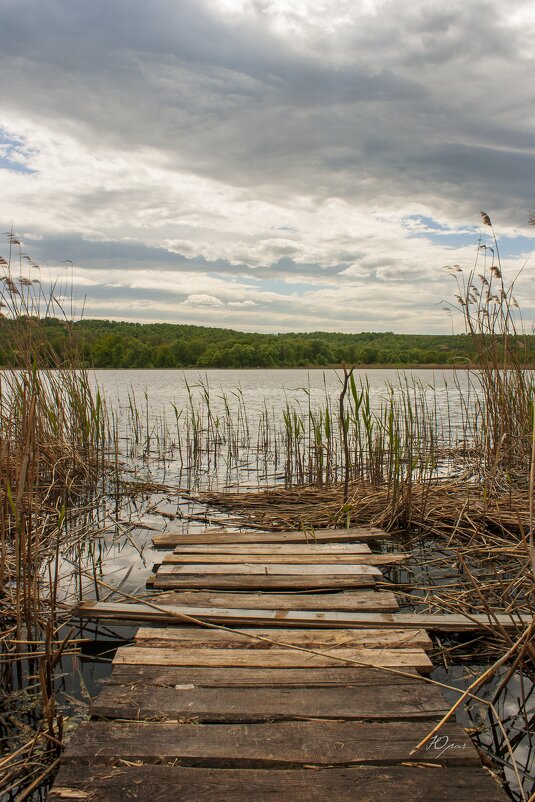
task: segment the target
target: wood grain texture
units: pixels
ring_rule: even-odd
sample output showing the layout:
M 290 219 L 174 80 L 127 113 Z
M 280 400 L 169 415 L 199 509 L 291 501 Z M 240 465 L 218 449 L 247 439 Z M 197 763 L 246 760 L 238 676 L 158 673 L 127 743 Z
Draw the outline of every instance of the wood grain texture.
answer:
M 375 685 L 383 688 L 389 685 L 422 685 L 423 681 L 419 674 L 411 667 L 403 669 L 403 676 L 371 667 L 354 667 L 343 665 L 331 668 L 277 669 L 267 668 L 244 668 L 236 667 L 222 668 L 116 664 L 110 677 L 105 680 L 107 685 L 175 687 L 177 685 L 193 685 L 199 687 L 266 687 L 277 688 L 282 686 L 300 688 L 335 687 L 339 686 L 364 688 L 370 685 Z
M 238 543 L 226 544 L 192 545 L 181 544 L 175 548 L 175 553 L 180 554 L 184 553 L 191 554 L 211 554 L 215 552 L 231 554 L 322 554 L 326 555 L 339 554 L 368 554 L 372 553 L 369 545 L 365 543 L 306 543 L 302 544 L 288 543 L 256 544 Z
M 196 570 L 198 565 L 222 564 L 231 565 L 249 565 L 262 564 L 270 566 L 278 564 L 291 566 L 292 570 L 299 565 L 329 565 L 337 568 L 343 565 L 365 565 L 374 566 L 400 563 L 408 559 L 409 555 L 401 553 L 367 554 L 290 554 L 286 553 L 274 554 L 231 554 L 214 550 L 212 554 L 208 554 L 176 553 L 165 556 L 160 565 L 194 565 Z
M 101 718 L 139 720 L 177 720 L 185 722 L 205 722 L 252 723 L 256 722 L 304 719 L 379 720 L 420 719 L 437 719 L 446 713 L 449 707 L 442 694 L 434 687 L 422 684 L 421 686 L 410 685 L 388 686 L 367 686 L 365 695 L 349 687 L 301 688 L 229 688 L 203 688 L 187 686 L 174 688 L 115 686 L 106 686 L 91 705 L 91 715 Z
M 232 608 L 233 607 L 284 610 L 334 610 L 338 611 L 379 610 L 386 611 L 387 607 L 397 611 L 398 605 L 394 593 L 387 591 L 375 592 L 374 589 L 367 588 L 362 590 L 346 591 L 336 591 L 328 593 L 290 593 L 286 592 L 272 593 L 246 593 L 189 591 L 171 591 L 163 592 L 154 597 L 156 603 L 164 605 L 170 604 L 177 605 Z
M 316 578 L 320 576 L 358 576 L 362 575 L 381 576 L 379 568 L 366 564 L 352 565 L 340 565 L 335 563 L 309 564 L 300 565 L 280 563 L 271 565 L 266 563 L 248 563 L 233 565 L 230 569 L 228 564 L 223 563 L 197 564 L 193 566 L 169 564 L 164 562 L 158 570 L 158 575 L 169 574 L 180 576 L 186 574 L 194 574 L 198 577 L 212 574 L 226 575 L 230 573 L 234 575 L 291 576 L 303 576 Z
M 162 648 L 238 648 L 265 649 L 276 648 L 276 645 L 292 644 L 319 650 L 362 647 L 382 649 L 404 649 L 415 647 L 430 649 L 432 645 L 431 641 L 425 630 L 394 630 L 382 629 L 347 630 L 307 629 L 269 629 L 263 628 L 235 631 L 216 630 L 199 627 L 176 627 L 169 628 L 140 628 L 135 636 L 135 643 L 143 647 Z
M 258 802 L 326 802 L 452 802 L 505 802 L 509 799 L 489 773 L 468 767 L 437 768 L 422 766 L 365 766 L 341 768 L 277 770 L 247 769 L 220 769 L 156 766 L 93 766 L 82 772 L 74 762 L 63 766 L 48 798 L 49 802 L 124 802 L 129 799 L 138 802 Z
M 362 573 L 344 576 L 339 575 L 333 576 L 326 575 L 312 576 L 307 574 L 300 576 L 296 575 L 236 574 L 205 574 L 201 576 L 195 573 L 185 574 L 171 574 L 158 572 L 157 576 L 148 585 L 155 588 L 168 589 L 193 589 L 198 588 L 204 590 L 265 591 L 286 590 L 290 591 L 307 590 L 314 590 L 323 591 L 346 588 L 371 587 L 375 586 L 376 576 Z
M 457 724 L 447 724 L 441 731 L 441 737 L 454 744 L 456 748 L 442 751 L 434 746 L 424 748 L 416 758 L 410 756 L 411 749 L 429 732 L 429 721 L 414 720 L 409 722 L 311 721 L 247 724 L 194 725 L 171 722 L 82 722 L 64 757 L 64 763 L 95 764 L 109 764 L 119 759 L 152 763 L 179 760 L 182 765 L 243 768 L 284 768 L 308 765 L 341 766 L 370 763 L 388 765 L 416 759 L 441 765 L 480 765 L 479 757 L 464 729 Z
M 360 542 L 378 540 L 391 537 L 385 531 L 372 527 L 360 527 L 362 528 L 342 529 L 316 530 L 312 532 L 304 533 L 300 530 L 275 532 L 271 531 L 223 532 L 208 531 L 192 534 L 185 534 L 178 532 L 170 532 L 155 536 L 152 540 L 153 544 L 156 548 L 169 548 L 184 544 L 193 545 L 207 545 L 219 543 L 231 544 L 236 543 L 299 543 Z
M 366 627 L 376 628 L 413 629 L 425 628 L 430 631 L 457 632 L 481 631 L 494 628 L 494 621 L 489 623 L 487 615 L 478 614 L 469 615 L 369 612 L 348 612 L 335 610 L 319 611 L 312 609 L 295 610 L 281 609 L 236 608 L 175 606 L 167 605 L 171 609 L 215 623 L 232 623 L 242 626 L 256 625 L 269 627 L 278 625 L 291 626 L 339 628 Z M 116 605 L 112 603 L 85 602 L 78 607 L 81 613 L 90 615 L 94 611 L 104 616 L 113 614 L 114 609 L 123 610 L 132 607 L 136 615 L 147 609 L 141 605 Z M 531 622 L 531 615 L 516 615 L 513 621 L 510 616 L 499 614 L 493 617 L 505 629 L 514 630 L 520 625 L 528 626 Z
M 299 668 L 332 666 L 349 661 L 357 665 L 363 665 L 399 668 L 410 666 L 422 671 L 432 671 L 432 663 L 422 649 L 398 649 L 338 648 L 327 653 L 320 655 L 294 649 L 275 648 L 261 649 L 166 648 L 142 648 L 137 646 L 127 647 L 118 648 L 113 660 L 114 664 L 124 663 L 150 665 L 245 667 Z

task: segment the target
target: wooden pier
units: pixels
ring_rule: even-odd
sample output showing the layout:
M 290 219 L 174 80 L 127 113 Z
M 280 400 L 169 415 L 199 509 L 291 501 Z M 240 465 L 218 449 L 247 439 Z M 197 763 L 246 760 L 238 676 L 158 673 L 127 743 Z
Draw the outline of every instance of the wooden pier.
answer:
M 392 593 L 375 588 L 384 567 L 402 562 L 404 554 L 376 554 L 370 546 L 388 536 L 378 529 L 324 530 L 307 536 L 300 532 L 273 532 L 170 534 L 155 537 L 155 546 L 172 549 L 156 567 L 149 584 L 163 592 L 149 604 L 84 604 L 79 614 L 122 620 L 131 616 L 147 624 L 138 630 L 134 644 L 117 650 L 112 674 L 91 706 L 91 720 L 80 725 L 65 751 L 49 801 L 118 802 L 122 800 L 200 802 L 291 800 L 295 802 L 450 802 L 501 802 L 507 798 L 494 778 L 482 765 L 472 742 L 459 724 L 451 720 L 440 731 L 440 741 L 433 740 L 416 754 L 410 753 L 450 708 L 439 688 L 421 677 L 433 668 L 427 653 L 432 642 L 423 626 L 396 626 L 397 604 Z

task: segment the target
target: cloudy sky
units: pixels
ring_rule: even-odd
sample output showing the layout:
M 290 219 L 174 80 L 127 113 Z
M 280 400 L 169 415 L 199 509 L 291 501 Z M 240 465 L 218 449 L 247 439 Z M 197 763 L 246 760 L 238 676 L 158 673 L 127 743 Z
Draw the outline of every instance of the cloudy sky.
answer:
M 528 0 L 210 0 L 0 0 L 0 232 L 13 228 L 23 238 L 25 252 L 56 276 L 73 260 L 76 297 L 85 299 L 85 316 L 145 321 L 187 322 L 261 331 L 301 330 L 435 332 L 452 330 L 441 300 L 453 298 L 454 287 L 444 265 L 472 266 L 480 234 L 480 210 L 488 211 L 495 225 L 507 273 L 511 278 L 525 265 L 517 290 L 528 320 L 533 320 L 535 230 L 526 224 L 535 204 L 535 7 Z

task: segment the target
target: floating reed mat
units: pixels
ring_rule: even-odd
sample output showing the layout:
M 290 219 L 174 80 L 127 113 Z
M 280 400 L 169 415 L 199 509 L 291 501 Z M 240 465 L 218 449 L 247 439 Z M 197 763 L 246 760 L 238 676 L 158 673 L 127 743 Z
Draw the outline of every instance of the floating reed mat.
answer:
M 326 486 L 309 485 L 289 488 L 274 487 L 252 493 L 206 492 L 195 495 L 197 501 L 222 508 L 239 517 L 229 522 L 246 527 L 280 530 L 289 529 L 309 529 L 338 526 L 370 525 L 385 528 L 405 528 L 409 525 L 421 527 L 433 533 L 474 535 L 488 531 L 505 529 L 516 532 L 529 529 L 529 496 L 528 487 L 490 494 L 486 485 L 466 482 L 437 481 L 436 483 L 412 483 L 400 489 L 385 485 L 379 487 L 364 483 L 353 483 L 350 487 L 348 502 L 344 504 L 343 485 L 339 483 Z

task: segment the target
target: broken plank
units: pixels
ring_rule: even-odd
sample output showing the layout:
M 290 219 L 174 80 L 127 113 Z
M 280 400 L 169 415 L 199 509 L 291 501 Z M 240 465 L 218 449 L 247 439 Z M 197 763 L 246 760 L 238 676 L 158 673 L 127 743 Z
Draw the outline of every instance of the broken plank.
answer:
M 403 668 L 403 675 L 370 667 L 357 667 L 341 664 L 337 667 L 276 669 L 268 668 L 224 668 L 115 664 L 111 676 L 104 681 L 109 685 L 174 687 L 178 685 L 192 685 L 198 687 L 288 687 L 305 688 L 333 686 L 364 687 L 370 685 L 378 685 L 383 688 L 388 685 L 413 684 L 421 685 L 424 679 L 412 668 Z
M 162 766 L 96 766 L 84 771 L 74 762 L 62 766 L 47 802 L 65 802 L 71 800 L 97 802 L 122 802 L 127 799 L 139 802 L 166 802 L 173 799 L 182 802 L 217 802 L 228 799 L 234 802 L 273 802 L 277 800 L 291 800 L 295 802 L 347 802 L 352 799 L 361 802 L 454 802 L 507 802 L 508 798 L 491 774 L 479 768 L 463 767 L 447 768 L 404 766 L 362 766 L 346 768 L 302 769 L 272 771 L 268 769 L 217 769 Z
M 448 723 L 440 730 L 441 746 L 444 742 L 455 744 L 455 749 L 440 749 L 432 745 L 411 756 L 411 749 L 429 733 L 429 722 L 416 720 L 409 722 L 313 721 L 243 724 L 183 724 L 179 726 L 168 722 L 81 722 L 62 757 L 62 764 L 75 762 L 83 765 L 110 764 L 122 760 L 155 763 L 179 760 L 182 765 L 229 768 L 295 768 L 305 765 L 339 766 L 357 764 L 389 765 L 419 759 L 439 765 L 480 765 L 480 759 L 466 731 L 456 723 Z
M 174 648 L 143 648 L 136 646 L 126 646 L 118 649 L 113 660 L 114 664 L 127 663 L 132 664 L 185 666 L 258 667 L 286 668 L 335 666 L 346 661 L 353 664 L 399 668 L 410 666 L 422 671 L 432 671 L 432 664 L 424 651 L 417 648 L 406 649 L 340 648 L 321 655 L 290 648 L 252 649 Z
M 145 647 L 150 646 L 154 648 L 160 645 L 177 647 L 182 646 L 193 648 L 241 648 L 268 649 L 280 644 L 289 644 L 303 646 L 320 650 L 358 647 L 375 648 L 404 648 L 415 647 L 430 649 L 432 645 L 431 641 L 425 630 L 362 629 L 364 630 L 290 629 L 221 630 L 193 626 L 177 628 L 140 628 L 135 636 L 135 643 Z
M 215 551 L 211 554 L 205 554 L 197 555 L 190 553 L 171 554 L 166 556 L 159 565 L 192 565 L 205 564 L 248 565 L 261 564 L 268 565 L 281 564 L 293 567 L 297 565 L 330 565 L 337 568 L 343 565 L 366 565 L 370 566 L 385 565 L 402 562 L 408 559 L 410 555 L 401 553 L 363 554 L 323 554 L 319 553 L 307 554 L 230 554 Z
M 437 687 L 423 685 L 368 686 L 365 693 L 356 693 L 352 687 L 296 688 L 261 688 L 257 687 L 217 688 L 179 687 L 174 689 L 153 687 L 106 686 L 93 702 L 90 709 L 91 715 L 100 718 L 140 720 L 169 720 L 232 723 L 247 723 L 307 719 L 375 720 L 436 719 L 444 715 L 450 707 Z

